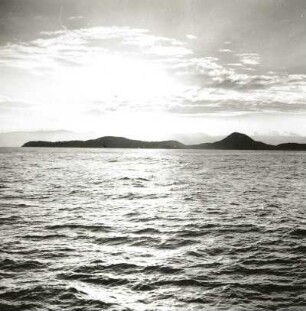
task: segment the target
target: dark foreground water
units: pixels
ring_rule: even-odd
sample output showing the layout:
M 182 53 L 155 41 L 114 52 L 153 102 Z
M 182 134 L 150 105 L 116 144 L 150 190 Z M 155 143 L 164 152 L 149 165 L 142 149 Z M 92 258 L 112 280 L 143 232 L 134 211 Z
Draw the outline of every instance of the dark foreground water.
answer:
M 71 311 L 96 310 L 232 310 L 258 311 L 263 310 L 306 310 L 306 153 L 169 150 L 5 149 L 0 149 L 0 310 L 67 310 Z

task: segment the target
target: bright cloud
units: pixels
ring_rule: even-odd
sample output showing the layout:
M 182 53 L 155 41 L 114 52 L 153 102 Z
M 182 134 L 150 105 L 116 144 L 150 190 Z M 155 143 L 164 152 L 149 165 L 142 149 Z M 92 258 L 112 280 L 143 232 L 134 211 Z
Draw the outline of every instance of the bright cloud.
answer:
M 258 54 L 256 53 L 241 53 L 243 54 L 239 54 L 236 56 L 240 57 L 242 63 L 246 65 L 250 65 L 255 66 L 259 64 L 260 62 L 260 58 Z
M 230 53 L 234 52 L 230 49 L 226 48 L 227 49 L 219 49 L 219 52 L 226 53 Z
M 190 34 L 183 40 L 155 35 L 146 29 L 123 27 L 95 27 L 75 30 L 66 30 L 42 33 L 40 39 L 25 43 L 15 43 L 0 47 L 0 69 L 8 73 L 23 76 L 19 79 L 36 79 L 32 89 L 22 92 L 27 95 L 20 102 L 7 99 L 13 95 L 2 91 L 9 96 L 0 96 L 0 109 L 8 111 L 8 107 L 23 107 L 33 112 L 36 119 L 43 115 L 49 121 L 35 122 L 39 127 L 47 123 L 63 128 L 63 124 L 76 128 L 83 124 L 83 128 L 99 128 L 107 124 L 106 117 L 110 120 L 115 120 L 115 115 L 128 116 L 130 121 L 135 119 L 132 114 L 144 114 L 148 124 L 149 115 L 156 114 L 156 120 L 162 116 L 193 116 L 200 115 L 229 116 L 255 113 L 293 113 L 306 112 L 306 75 L 296 75 L 259 70 L 260 56 L 256 53 L 242 53 L 235 55 L 231 49 L 221 47 L 216 52 L 217 57 L 200 55 L 191 48 L 190 40 L 197 40 L 196 36 Z M 27 105 L 23 103 L 38 102 L 41 107 Z M 232 57 L 234 62 L 229 62 L 221 57 Z M 3 78 L 4 84 L 9 90 L 8 82 Z M 102 125 L 97 119 L 105 121 Z M 227 41 L 227 47 L 232 43 Z
M 196 40 L 198 37 L 194 35 L 190 34 L 187 34 L 186 37 L 191 40 Z

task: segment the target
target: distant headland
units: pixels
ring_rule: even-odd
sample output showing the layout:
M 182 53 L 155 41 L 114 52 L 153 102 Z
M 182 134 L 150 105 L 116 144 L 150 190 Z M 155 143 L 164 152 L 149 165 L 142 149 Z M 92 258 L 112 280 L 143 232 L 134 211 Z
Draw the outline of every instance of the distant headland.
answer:
M 242 133 L 234 132 L 220 141 L 209 143 L 205 143 L 193 145 L 187 145 L 180 142 L 172 140 L 166 141 L 148 141 L 134 140 L 121 137 L 107 136 L 95 139 L 83 141 L 79 140 L 50 142 L 46 141 L 30 141 L 24 144 L 22 147 L 40 147 L 63 148 L 132 148 L 155 149 L 207 149 L 230 150 L 277 150 L 306 151 L 306 144 L 290 143 L 284 143 L 276 145 L 267 144 L 262 142 L 253 140 L 252 138 Z

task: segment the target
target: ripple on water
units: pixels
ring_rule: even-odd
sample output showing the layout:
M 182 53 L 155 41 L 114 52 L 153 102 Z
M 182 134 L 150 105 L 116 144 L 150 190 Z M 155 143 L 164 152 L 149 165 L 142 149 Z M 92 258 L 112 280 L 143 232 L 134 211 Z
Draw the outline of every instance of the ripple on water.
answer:
M 6 164 L 0 179 L 0 310 L 56 310 L 71 311 L 90 310 L 181 311 L 185 310 L 234 311 L 304 311 L 306 304 L 306 264 L 305 257 L 306 217 L 304 188 L 306 177 L 304 153 L 246 152 L 183 150 L 148 150 L 13 149 L 0 153 L 0 162 Z

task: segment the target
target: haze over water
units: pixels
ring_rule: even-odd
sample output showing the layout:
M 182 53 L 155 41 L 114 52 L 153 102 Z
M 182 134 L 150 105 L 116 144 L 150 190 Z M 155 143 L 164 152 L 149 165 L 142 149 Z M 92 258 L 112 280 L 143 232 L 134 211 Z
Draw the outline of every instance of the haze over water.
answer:
M 306 161 L 304 152 L 169 150 L 69 149 L 18 149 L 0 148 L 0 310 L 140 310 L 241 310 L 256 311 L 265 310 L 290 311 L 306 310 L 306 244 L 305 195 Z

